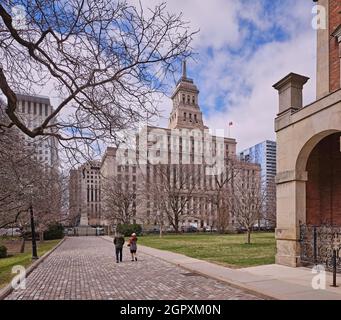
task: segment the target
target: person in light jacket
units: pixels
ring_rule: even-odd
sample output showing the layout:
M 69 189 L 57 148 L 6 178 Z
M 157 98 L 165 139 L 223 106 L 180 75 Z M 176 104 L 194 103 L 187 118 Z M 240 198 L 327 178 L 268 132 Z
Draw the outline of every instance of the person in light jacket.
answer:
M 130 251 L 132 258 L 131 262 L 132 261 L 137 261 L 136 253 L 137 251 L 137 240 L 138 240 L 136 235 L 137 234 L 133 233 L 130 238 L 129 241 L 128 246 L 130 247 Z

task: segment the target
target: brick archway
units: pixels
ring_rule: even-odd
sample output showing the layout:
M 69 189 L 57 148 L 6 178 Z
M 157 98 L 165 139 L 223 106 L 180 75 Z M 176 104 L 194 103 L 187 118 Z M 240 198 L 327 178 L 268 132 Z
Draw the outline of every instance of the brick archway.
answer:
M 332 224 L 341 226 L 341 155 L 340 146 L 341 132 L 335 132 L 324 137 L 314 146 L 307 159 L 305 171 L 306 170 L 308 179 L 306 183 L 306 224 L 311 225 Z

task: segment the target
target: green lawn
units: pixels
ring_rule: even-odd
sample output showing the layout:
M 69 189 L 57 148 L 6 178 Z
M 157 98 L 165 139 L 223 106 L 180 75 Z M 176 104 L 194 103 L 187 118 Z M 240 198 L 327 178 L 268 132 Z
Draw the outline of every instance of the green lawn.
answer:
M 234 268 L 270 264 L 275 263 L 275 238 L 273 233 L 254 233 L 251 238 L 253 240 L 251 245 L 246 244 L 246 236 L 242 234 L 234 235 L 200 234 L 172 235 L 167 235 L 162 238 L 156 235 L 148 236 L 140 236 L 139 243 L 146 246 L 182 254 L 191 257 L 221 264 Z
M 6 258 L 0 259 L 0 288 L 6 286 L 16 274 L 12 274 L 11 271 L 13 266 L 20 265 L 25 267 L 29 266 L 32 262 L 31 257 L 32 257 L 31 246 L 29 243 L 26 243 L 25 253 L 19 254 L 15 254 L 12 256 Z M 54 240 L 50 241 L 44 241 L 43 243 L 37 242 L 38 251 L 38 256 L 40 257 L 57 245 L 61 240 Z

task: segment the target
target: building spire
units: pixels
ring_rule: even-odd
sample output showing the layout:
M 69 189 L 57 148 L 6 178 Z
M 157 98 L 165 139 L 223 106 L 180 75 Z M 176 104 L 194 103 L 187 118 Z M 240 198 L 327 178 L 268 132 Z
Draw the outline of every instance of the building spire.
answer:
M 187 66 L 185 58 L 182 63 L 182 77 L 186 79 L 187 77 Z

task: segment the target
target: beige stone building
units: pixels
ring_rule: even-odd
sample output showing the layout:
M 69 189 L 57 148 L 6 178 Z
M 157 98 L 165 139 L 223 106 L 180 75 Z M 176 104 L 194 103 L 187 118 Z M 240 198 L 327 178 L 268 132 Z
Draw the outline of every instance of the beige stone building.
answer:
M 317 100 L 309 105 L 303 107 L 302 98 L 302 88 L 309 78 L 292 73 L 273 86 L 279 91 L 279 112 L 275 122 L 277 137 L 277 227 L 276 231 L 277 247 L 276 263 L 295 267 L 301 265 L 302 259 L 302 249 L 300 240 L 302 226 L 320 226 L 324 224 L 341 226 L 341 155 L 340 151 L 341 125 L 341 92 L 340 88 L 341 30 L 341 2 L 337 0 L 321 0 L 317 3 L 323 6 L 327 14 L 327 28 L 318 30 L 317 65 Z
M 70 170 L 69 183 L 69 214 L 73 217 L 79 217 L 79 226 L 99 226 L 103 225 L 101 214 L 101 187 L 100 162 L 92 161 L 82 165 L 76 169 Z
M 53 108 L 49 98 L 44 96 L 17 94 L 17 107 L 19 112 L 19 116 L 30 129 L 34 128 L 39 126 L 46 118 L 52 114 Z M 33 156 L 35 160 L 36 160 L 46 167 L 58 170 L 59 163 L 58 150 L 58 142 L 56 137 L 51 136 L 47 137 L 35 138 L 33 139 L 20 132 L 20 135 L 26 146 L 34 151 Z
M 236 140 L 224 137 L 224 129 L 217 131 L 220 135 L 213 135 L 204 124 L 202 113 L 199 106 L 198 99 L 199 91 L 193 80 L 187 77 L 186 63 L 184 63 L 182 76 L 178 83 L 172 96 L 173 108 L 170 115 L 168 128 L 147 126 L 140 131 L 136 138 L 136 150 L 109 148 L 103 158 L 101 168 L 102 182 L 113 180 L 121 181 L 127 185 L 126 189 L 133 188 L 137 193 L 136 202 L 133 206 L 134 214 L 134 221 L 142 224 L 147 228 L 153 228 L 157 223 L 158 195 L 146 193 L 144 189 L 160 184 L 160 168 L 168 169 L 167 177 L 171 189 L 178 188 L 179 202 L 190 194 L 190 198 L 186 203 L 184 210 L 185 214 L 181 215 L 179 223 L 181 227 L 193 226 L 199 229 L 217 227 L 218 221 L 218 211 L 213 199 L 220 181 L 217 177 L 234 161 L 234 169 L 244 173 L 245 180 L 260 176 L 260 169 L 258 165 L 239 162 L 236 157 Z M 228 198 L 232 188 L 232 179 L 222 187 L 223 199 Z M 180 186 L 184 171 L 188 172 L 190 169 L 192 177 L 184 185 Z M 236 228 L 234 216 L 228 213 L 228 228 L 232 229 Z M 169 222 L 164 218 L 165 228 L 170 227 Z M 106 211 L 105 198 L 101 210 Z

